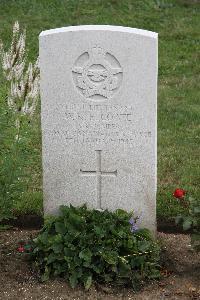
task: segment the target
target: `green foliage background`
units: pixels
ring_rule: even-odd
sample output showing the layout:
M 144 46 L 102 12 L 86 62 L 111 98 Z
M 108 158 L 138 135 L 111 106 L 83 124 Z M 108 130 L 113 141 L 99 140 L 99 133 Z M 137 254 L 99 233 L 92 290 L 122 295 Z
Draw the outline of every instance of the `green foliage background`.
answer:
M 158 93 L 158 187 L 157 206 L 158 218 L 170 218 L 182 210 L 171 196 L 173 190 L 178 187 L 186 189 L 194 198 L 198 198 L 200 177 L 199 151 L 200 141 L 199 76 L 199 67 L 200 43 L 199 39 L 200 17 L 200 6 L 198 1 L 190 0 L 107 0 L 0 0 L 0 37 L 8 46 L 10 42 L 12 26 L 15 20 L 19 21 L 21 26 L 27 29 L 27 43 L 29 50 L 29 59 L 33 61 L 38 54 L 38 36 L 40 32 L 47 29 L 71 25 L 90 24 L 111 24 L 141 28 L 154 31 L 159 33 L 159 70 Z M 15 214 L 28 213 L 41 213 L 42 209 L 41 176 L 41 140 L 39 108 L 38 114 L 30 124 L 26 122 L 23 128 L 23 147 L 19 147 L 17 165 L 21 166 L 22 174 L 18 177 L 15 173 L 15 186 L 11 185 L 10 172 L 5 169 L 9 166 L 5 162 L 9 155 L 15 157 L 12 148 L 12 138 L 14 134 L 13 122 L 8 112 L 5 99 L 6 92 L 2 77 L 0 74 L 0 145 L 1 181 L 4 173 L 7 183 L 0 183 L 10 187 L 11 198 L 14 202 Z M 6 200 L 1 192 L 1 203 Z M 21 178 L 17 182 L 16 178 Z

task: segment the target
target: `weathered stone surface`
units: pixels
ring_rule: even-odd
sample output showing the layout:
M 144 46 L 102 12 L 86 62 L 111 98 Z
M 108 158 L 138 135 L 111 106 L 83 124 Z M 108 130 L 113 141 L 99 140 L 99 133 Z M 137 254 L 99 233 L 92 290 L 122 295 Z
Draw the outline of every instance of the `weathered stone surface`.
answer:
M 157 33 L 136 29 L 111 26 L 90 26 L 68 27 L 41 32 L 40 39 L 41 94 L 42 108 L 43 171 L 44 203 L 45 214 L 53 214 L 57 212 L 59 205 L 66 204 L 79 205 L 85 203 L 92 208 L 115 210 L 121 208 L 129 211 L 134 209 L 137 214 L 142 214 L 142 225 L 155 231 L 156 189 L 156 158 L 157 154 L 156 139 L 157 57 Z

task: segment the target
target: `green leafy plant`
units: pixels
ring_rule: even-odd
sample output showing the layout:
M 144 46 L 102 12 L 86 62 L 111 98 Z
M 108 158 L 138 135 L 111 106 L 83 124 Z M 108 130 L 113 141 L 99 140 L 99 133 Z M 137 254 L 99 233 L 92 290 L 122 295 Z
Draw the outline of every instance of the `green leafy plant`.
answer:
M 188 213 L 187 214 L 179 215 L 176 217 L 176 224 L 181 224 L 183 228 L 184 231 L 190 230 L 191 232 L 191 243 L 193 247 L 196 251 L 200 251 L 200 201 L 192 198 L 187 195 L 186 191 L 185 191 L 181 189 L 176 189 L 173 194 L 174 197 L 179 200 L 180 205 L 186 208 L 187 208 Z
M 52 277 L 61 276 L 67 279 L 73 288 L 79 283 L 84 285 L 86 289 L 89 289 L 93 281 L 99 282 L 121 284 L 131 284 L 134 288 L 138 288 L 145 279 L 159 278 L 160 275 L 158 262 L 159 260 L 159 248 L 148 229 L 138 229 L 133 225 L 133 215 L 122 210 L 116 210 L 115 212 L 92 210 L 87 209 L 85 205 L 81 207 L 71 207 L 61 206 L 60 210 L 61 215 L 48 220 L 41 232 L 33 242 L 33 247 L 32 258 L 39 269 L 41 273 L 41 279 L 45 281 Z

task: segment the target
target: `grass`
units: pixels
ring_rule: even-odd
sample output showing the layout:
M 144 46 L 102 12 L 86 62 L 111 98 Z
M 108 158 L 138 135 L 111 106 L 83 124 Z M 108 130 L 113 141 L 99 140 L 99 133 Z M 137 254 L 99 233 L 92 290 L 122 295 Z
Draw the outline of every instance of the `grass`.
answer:
M 108 24 L 135 27 L 159 32 L 159 71 L 158 94 L 158 179 L 157 212 L 158 218 L 170 219 L 180 211 L 180 207 L 175 202 L 171 195 L 173 190 L 178 187 L 184 188 L 194 197 L 199 197 L 200 169 L 199 159 L 200 133 L 199 84 L 199 62 L 200 44 L 199 37 L 200 15 L 200 6 L 196 0 L 168 0 L 163 1 L 143 0 L 61 0 L 0 0 L 0 37 L 8 46 L 10 41 L 12 26 L 15 20 L 19 21 L 21 26 L 27 28 L 27 43 L 29 50 L 29 59 L 34 60 L 38 54 L 38 36 L 40 32 L 47 29 L 71 25 L 90 24 Z M 19 192 L 12 193 L 16 214 L 31 213 L 42 213 L 41 161 L 41 144 L 39 112 L 30 125 L 27 121 L 23 129 L 23 140 L 25 148 L 20 147 L 19 156 L 19 162 L 23 165 L 22 169 L 21 182 L 14 183 L 19 187 Z M 3 141 L 0 147 L 0 159 L 5 163 L 5 151 L 11 155 L 12 142 L 11 138 L 14 134 L 13 124 L 6 114 L 5 91 L 3 81 L 0 77 L 0 122 L 1 136 Z

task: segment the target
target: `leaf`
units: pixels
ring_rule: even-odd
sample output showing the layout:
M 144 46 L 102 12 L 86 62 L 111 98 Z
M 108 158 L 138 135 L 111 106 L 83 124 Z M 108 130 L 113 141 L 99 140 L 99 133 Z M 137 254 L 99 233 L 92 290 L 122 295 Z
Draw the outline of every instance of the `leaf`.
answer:
M 192 227 L 192 223 L 193 223 L 191 219 L 188 218 L 184 220 L 183 225 L 183 230 L 187 230 L 191 228 Z
M 95 266 L 94 264 L 89 267 L 92 268 L 94 271 L 95 272 L 98 274 L 101 274 L 99 273 L 103 272 L 103 265 L 102 264 L 96 265 Z
M 43 275 L 41 277 L 41 281 L 44 282 L 48 280 L 50 275 L 50 269 L 51 271 L 50 267 L 46 266 L 45 267 L 45 271 Z
M 56 257 L 55 253 L 50 253 L 50 254 L 47 259 L 47 264 L 50 264 L 56 260 L 57 256 Z
M 122 257 L 120 257 L 120 260 L 118 266 L 118 276 L 123 277 L 127 277 L 127 279 L 130 275 L 131 268 L 127 261 Z
M 121 219 L 123 219 L 128 218 L 129 214 L 124 210 L 120 209 L 117 209 L 115 212 L 115 213 L 117 216 L 118 217 Z
M 73 252 L 70 248 L 64 247 L 64 253 L 65 255 L 70 257 L 73 256 Z
M 63 246 L 60 242 L 59 244 L 54 243 L 51 247 L 52 250 L 57 254 L 62 252 L 63 250 Z
M 55 228 L 56 232 L 62 234 L 63 236 L 66 232 L 67 231 L 63 223 L 60 222 L 56 222 L 55 224 Z
M 61 213 L 63 216 L 68 217 L 70 210 L 71 209 L 67 206 L 61 205 L 59 209 Z
M 101 238 L 105 236 L 105 232 L 102 227 L 101 225 L 101 227 L 97 226 L 94 226 L 94 231 L 97 235 L 101 237 Z
M 113 280 L 112 276 L 110 275 L 112 274 L 105 274 L 104 277 L 105 282 L 112 282 Z
M 190 203 L 191 204 L 196 201 L 195 200 L 193 197 L 189 197 L 188 200 Z
M 91 286 L 92 282 L 92 276 L 90 276 L 92 275 L 88 276 L 84 283 L 84 286 L 87 291 Z
M 85 249 L 83 250 L 79 253 L 79 257 L 88 262 L 91 262 L 92 253 L 89 249 Z
M 51 268 L 55 270 L 54 273 L 55 276 L 59 275 L 65 271 L 65 266 L 64 268 L 65 265 L 64 264 L 57 261 L 53 262 L 53 267 Z
M 129 238 L 127 242 L 127 247 L 130 249 L 132 249 L 134 244 L 134 240 Z
M 70 275 L 69 279 L 71 287 L 74 288 L 76 287 L 78 283 L 77 275 L 74 271 L 74 273 Z
M 183 218 L 181 215 L 177 216 L 175 219 L 175 223 L 176 225 L 180 224 Z
M 200 207 L 194 207 L 193 210 L 195 214 L 196 214 L 200 213 Z
M 123 230 L 121 230 L 117 233 L 120 238 L 124 237 L 126 234 Z
M 44 232 L 40 234 L 35 240 L 38 240 L 36 241 L 45 245 L 48 244 L 48 232 Z
M 138 244 L 138 249 L 140 252 L 144 252 L 149 250 L 151 243 L 150 241 L 146 241 L 144 240 L 139 243 Z
M 82 278 L 84 270 L 85 269 L 81 267 L 77 267 L 76 270 L 77 278 Z
M 151 272 L 148 277 L 151 279 L 159 279 L 161 276 L 161 274 L 159 270 L 154 268 L 155 269 L 151 270 Z
M 90 267 L 91 262 L 89 261 L 84 261 L 83 264 L 84 267 L 89 268 L 87 267 L 91 268 Z
M 118 261 L 117 252 L 111 251 L 109 252 L 104 252 L 103 251 L 102 256 L 107 263 L 113 265 L 115 265 L 117 262 Z
M 76 226 L 80 226 L 84 221 L 84 219 L 80 216 L 79 215 L 72 212 L 72 213 L 69 214 L 69 223 L 70 221 L 71 225 Z

